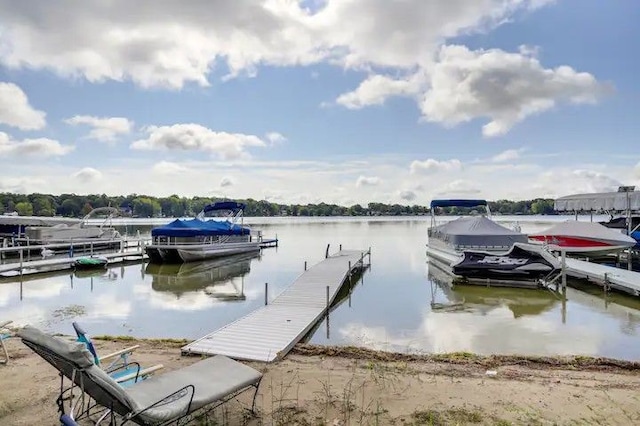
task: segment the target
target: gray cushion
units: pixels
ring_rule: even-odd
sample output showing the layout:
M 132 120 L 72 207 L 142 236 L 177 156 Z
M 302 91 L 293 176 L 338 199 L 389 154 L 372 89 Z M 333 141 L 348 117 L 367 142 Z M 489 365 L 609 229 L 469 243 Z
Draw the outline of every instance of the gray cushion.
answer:
M 17 335 L 24 340 L 45 348 L 72 363 L 80 369 L 88 368 L 94 364 L 94 358 L 87 349 L 84 343 L 65 340 L 47 334 L 36 328 L 27 326 L 17 332 Z
M 259 371 L 226 357 L 218 355 L 198 362 L 189 366 L 163 374 L 157 375 L 135 384 L 127 389 L 128 396 L 133 400 L 139 410 L 151 405 L 184 387 L 190 385 L 196 387 L 190 411 L 194 411 L 206 405 L 220 400 L 229 395 L 246 387 L 257 383 L 263 375 Z M 147 411 L 141 417 L 146 422 L 154 422 L 171 419 L 186 412 L 189 399 L 190 391 L 184 397 Z

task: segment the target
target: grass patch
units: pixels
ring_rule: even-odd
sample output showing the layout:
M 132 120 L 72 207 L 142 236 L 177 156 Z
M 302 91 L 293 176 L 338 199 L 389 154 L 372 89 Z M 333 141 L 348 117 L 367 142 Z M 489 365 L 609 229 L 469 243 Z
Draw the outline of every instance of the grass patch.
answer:
M 93 340 L 117 342 L 142 342 L 151 344 L 168 346 L 173 347 L 180 347 L 185 345 L 189 343 L 190 341 L 186 339 L 162 338 L 137 338 L 132 336 L 120 335 L 115 336 L 109 335 L 100 335 L 92 337 Z
M 423 425 L 435 426 L 454 425 L 476 424 L 484 422 L 484 418 L 481 412 L 477 410 L 469 410 L 465 408 L 454 408 L 446 410 L 440 411 L 433 409 L 416 411 L 412 413 L 410 420 L 414 426 Z
M 298 344 L 293 348 L 292 353 L 307 356 L 324 356 L 339 357 L 369 361 L 371 366 L 373 361 L 384 362 L 431 362 L 472 365 L 484 368 L 493 368 L 506 365 L 519 365 L 539 369 L 576 369 L 596 371 L 640 371 L 640 362 L 620 360 L 611 358 L 583 356 L 538 356 L 516 355 L 490 355 L 486 356 L 465 352 L 457 352 L 442 354 L 416 354 L 379 351 L 352 346 L 324 346 L 304 344 Z

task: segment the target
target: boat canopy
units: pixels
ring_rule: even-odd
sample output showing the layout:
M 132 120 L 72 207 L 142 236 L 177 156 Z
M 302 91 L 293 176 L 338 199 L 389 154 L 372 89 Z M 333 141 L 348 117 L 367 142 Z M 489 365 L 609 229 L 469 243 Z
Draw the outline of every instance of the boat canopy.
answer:
M 152 236 L 190 237 L 203 236 L 249 235 L 250 229 L 227 221 L 191 219 L 185 220 L 177 219 L 166 225 L 152 229 Z
M 486 206 L 488 205 L 486 200 L 476 199 L 439 199 L 435 200 L 432 200 L 430 206 L 432 209 L 438 207 L 467 207 L 467 208 L 479 206 Z
M 636 243 L 634 239 L 620 232 L 608 228 L 598 223 L 581 221 L 566 221 L 554 225 L 543 231 L 530 234 L 531 237 L 563 237 L 586 238 L 592 240 L 597 240 L 606 241 L 612 244 L 628 243 L 632 245 Z
M 526 235 L 502 226 L 483 216 L 469 217 L 459 218 L 430 229 L 430 238 L 433 237 L 446 241 L 457 246 L 468 246 L 509 247 L 516 243 L 528 243 L 528 238 Z
M 224 201 L 220 202 L 217 202 L 207 205 L 203 208 L 203 212 L 206 213 L 211 211 L 222 210 L 231 210 L 235 212 L 240 210 L 244 210 L 247 206 L 243 203 L 240 203 L 232 201 Z
M 578 194 L 561 197 L 555 200 L 554 207 L 555 211 L 611 211 L 640 210 L 640 191 L 632 191 L 630 192 L 612 192 L 584 194 Z

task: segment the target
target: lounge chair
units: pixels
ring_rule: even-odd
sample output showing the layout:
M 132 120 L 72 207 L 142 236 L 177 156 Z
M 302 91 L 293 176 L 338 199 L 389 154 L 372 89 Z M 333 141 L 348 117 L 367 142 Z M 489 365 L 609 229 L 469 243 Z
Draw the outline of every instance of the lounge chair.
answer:
M 156 375 L 125 388 L 121 387 L 108 374 L 95 364 L 93 356 L 82 343 L 64 340 L 47 334 L 33 327 L 25 327 L 17 333 L 24 343 L 48 362 L 61 373 L 60 392 L 57 402 L 62 415 L 65 411 L 64 403 L 70 392 L 73 406 L 73 390 L 79 388 L 82 397 L 91 398 L 96 404 L 90 405 L 88 401 L 85 409 L 76 415 L 76 420 L 96 414 L 101 414 L 103 419 L 108 409 L 107 421 L 112 425 L 130 423 L 142 425 L 164 425 L 181 422 L 196 417 L 224 403 L 250 388 L 255 388 L 251 410 L 254 411 L 256 397 L 262 374 L 253 368 L 220 355 L 205 359 L 186 367 L 163 374 Z M 65 388 L 65 377 L 72 382 L 70 387 Z M 103 407 L 99 413 L 90 411 L 98 406 Z M 84 400 L 81 406 L 85 407 Z
M 94 363 L 108 373 L 122 386 L 128 386 L 142 379 L 146 379 L 151 374 L 163 368 L 162 364 L 155 365 L 150 367 L 143 368 L 137 363 L 129 361 L 129 358 L 140 345 L 136 345 L 125 348 L 104 356 L 99 356 L 92 341 L 81 326 L 77 322 L 73 322 L 72 325 L 76 333 L 78 341 L 85 344 L 87 348 L 94 358 Z M 107 366 L 104 364 L 110 362 Z
M 6 327 L 13 322 L 11 321 L 0 322 L 0 344 L 3 353 L 4 359 L 0 359 L 0 364 L 7 364 L 9 361 L 9 355 L 7 349 L 5 345 L 4 340 L 11 336 L 10 330 Z

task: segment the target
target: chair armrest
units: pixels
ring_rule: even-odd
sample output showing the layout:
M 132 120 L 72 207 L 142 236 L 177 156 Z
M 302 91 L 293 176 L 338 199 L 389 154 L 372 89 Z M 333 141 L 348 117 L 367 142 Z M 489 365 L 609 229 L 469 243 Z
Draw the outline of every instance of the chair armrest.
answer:
M 131 353 L 138 348 L 139 348 L 139 345 L 135 345 L 130 347 L 129 347 L 115 352 L 104 356 L 99 357 L 100 362 L 101 362 L 105 360 L 126 354 Z
M 128 375 L 118 377 L 115 381 L 119 383 L 125 382 L 132 379 L 136 379 L 136 383 L 139 379 L 139 378 L 143 377 L 163 368 L 165 367 L 161 364 L 159 364 L 154 366 L 146 368 L 140 370 L 135 373 L 132 373 Z
M 141 368 L 139 363 L 137 362 L 131 362 L 126 365 L 120 365 L 114 368 L 107 369 L 104 371 L 112 377 L 112 373 L 116 372 L 116 371 L 124 369 L 128 369 L 132 365 L 136 367 L 136 372 L 134 373 L 129 374 L 125 376 L 121 376 L 124 377 L 135 378 L 135 382 L 138 379 Z M 123 381 L 121 377 L 114 378 L 115 382 L 119 382 Z

